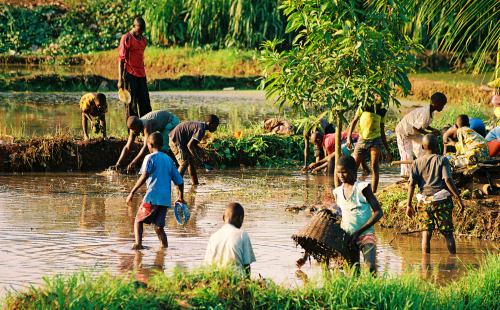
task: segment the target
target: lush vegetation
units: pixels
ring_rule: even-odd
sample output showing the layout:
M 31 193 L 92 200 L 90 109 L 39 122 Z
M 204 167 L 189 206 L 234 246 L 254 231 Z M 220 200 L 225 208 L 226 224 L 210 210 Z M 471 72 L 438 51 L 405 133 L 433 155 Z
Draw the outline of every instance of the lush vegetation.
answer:
M 296 288 L 289 288 L 276 284 L 269 280 L 247 280 L 228 270 L 196 270 L 188 272 L 176 269 L 170 277 L 162 273 L 154 276 L 147 285 L 137 282 L 131 277 L 116 277 L 106 274 L 96 277 L 84 273 L 46 278 L 42 287 L 33 287 L 23 292 L 9 295 L 6 300 L 6 309 L 38 309 L 61 308 L 76 309 L 107 308 L 148 309 L 159 308 L 172 309 L 187 308 L 244 309 L 300 309 L 345 308 L 420 309 L 496 309 L 500 306 L 497 294 L 500 288 L 500 255 L 491 255 L 478 270 L 470 270 L 468 274 L 458 281 L 442 287 L 422 281 L 414 274 L 407 274 L 397 277 L 384 276 L 374 277 L 364 272 L 360 276 L 334 271 L 317 281 L 312 281 Z
M 37 6 L 33 8 L 17 7 L 0 4 L 0 53 L 64 55 L 107 50 L 117 47 L 120 35 L 129 30 L 133 16 L 144 15 L 148 26 L 146 35 L 154 46 L 182 46 L 218 48 L 234 47 L 255 49 L 259 47 L 262 42 L 276 38 L 285 39 L 288 47 L 292 42 L 290 29 L 286 29 L 286 17 L 279 8 L 279 0 L 252 1 L 244 0 L 131 0 L 86 0 L 82 1 L 64 1 L 66 6 Z M 494 53 L 498 52 L 500 4 L 497 0 L 460 1 L 442 0 L 412 0 L 388 2 L 399 11 L 404 11 L 407 17 L 401 31 L 432 52 L 449 52 L 469 67 L 478 70 L 483 69 L 486 63 L 494 63 Z M 386 10 L 389 4 L 383 0 L 355 1 L 359 10 L 376 12 Z M 290 1 L 281 1 L 285 6 Z

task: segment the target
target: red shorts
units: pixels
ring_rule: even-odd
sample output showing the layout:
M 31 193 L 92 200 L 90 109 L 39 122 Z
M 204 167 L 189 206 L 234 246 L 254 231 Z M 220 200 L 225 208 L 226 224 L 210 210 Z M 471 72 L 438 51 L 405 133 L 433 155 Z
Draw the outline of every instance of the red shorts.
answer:
M 158 227 L 162 228 L 165 226 L 165 222 L 167 210 L 166 206 L 157 205 L 153 205 L 148 203 L 143 202 L 139 208 L 136 215 L 135 222 L 141 222 L 147 224 L 153 224 Z

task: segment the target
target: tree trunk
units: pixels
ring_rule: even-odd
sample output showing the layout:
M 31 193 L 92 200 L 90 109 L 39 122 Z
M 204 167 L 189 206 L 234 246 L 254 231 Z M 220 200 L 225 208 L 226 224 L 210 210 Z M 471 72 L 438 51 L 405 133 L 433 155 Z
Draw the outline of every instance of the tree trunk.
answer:
M 335 139 L 335 170 L 334 177 L 335 187 L 341 186 L 340 185 L 340 181 L 338 177 L 337 170 L 337 165 L 338 161 L 341 156 L 341 145 L 342 125 L 341 116 L 340 112 L 337 111 L 335 115 L 336 124 Z

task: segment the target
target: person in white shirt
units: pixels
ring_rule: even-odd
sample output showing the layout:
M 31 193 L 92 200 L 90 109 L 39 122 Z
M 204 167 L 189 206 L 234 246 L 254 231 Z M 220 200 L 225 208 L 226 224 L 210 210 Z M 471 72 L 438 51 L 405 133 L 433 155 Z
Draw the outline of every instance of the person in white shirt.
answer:
M 248 234 L 241 229 L 244 218 L 244 208 L 238 203 L 231 203 L 227 205 L 223 218 L 225 224 L 218 231 L 211 235 L 207 248 L 204 261 L 205 265 L 214 265 L 218 267 L 222 267 L 233 266 L 245 273 L 248 277 L 250 274 L 250 264 L 256 261 L 256 260 Z
M 400 155 L 402 162 L 410 162 L 414 159 L 413 156 L 417 158 L 422 154 L 422 139 L 424 135 L 429 133 L 440 134 L 439 130 L 430 127 L 432 120 L 434 111 L 441 112 L 448 101 L 446 97 L 443 93 L 437 92 L 431 96 L 431 103 L 429 106 L 425 106 L 415 109 L 404 116 L 397 126 L 396 129 L 397 142 Z M 401 176 L 404 178 L 409 178 L 411 167 L 411 163 L 401 163 Z

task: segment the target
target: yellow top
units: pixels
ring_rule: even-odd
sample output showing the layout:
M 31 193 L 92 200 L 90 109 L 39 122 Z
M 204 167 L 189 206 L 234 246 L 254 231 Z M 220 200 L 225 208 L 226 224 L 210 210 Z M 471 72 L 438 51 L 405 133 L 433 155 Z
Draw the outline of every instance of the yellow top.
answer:
M 496 107 L 495 106 L 494 113 L 494 114 L 496 118 L 496 126 L 500 126 L 500 106 Z
M 359 123 L 360 128 L 359 133 L 360 137 L 365 140 L 369 140 L 379 138 L 381 137 L 381 130 L 380 126 L 381 122 L 384 122 L 384 117 L 376 113 L 365 111 L 363 111 L 360 106 L 356 112 L 356 116 L 360 116 Z
M 106 113 L 107 111 L 107 103 L 102 104 L 97 100 L 96 99 L 96 95 L 92 93 L 86 93 L 88 94 L 83 95 L 80 100 L 80 107 L 81 111 L 89 114 L 92 116 L 98 116 L 99 114 Z

